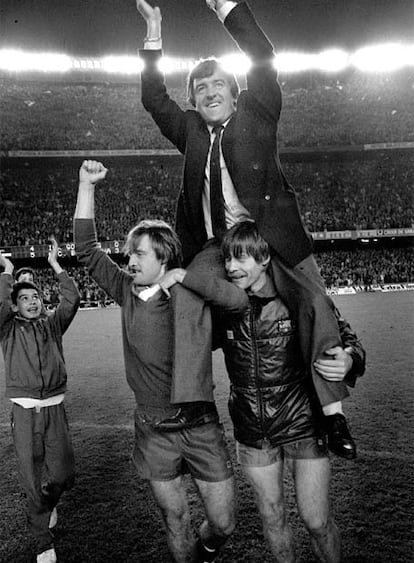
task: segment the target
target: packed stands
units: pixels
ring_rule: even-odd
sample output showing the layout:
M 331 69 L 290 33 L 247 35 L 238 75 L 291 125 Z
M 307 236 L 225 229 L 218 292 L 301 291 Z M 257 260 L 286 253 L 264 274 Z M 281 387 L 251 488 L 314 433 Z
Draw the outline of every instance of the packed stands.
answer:
M 136 85 L 108 83 L 28 82 L 0 78 L 0 146 L 2 150 L 99 150 L 172 148 L 158 132 L 151 119 L 141 107 L 139 79 Z M 279 139 L 280 147 L 319 147 L 414 141 L 412 118 L 414 114 L 414 72 L 408 68 L 389 74 L 364 74 L 354 70 L 333 79 L 316 73 L 296 76 L 281 76 L 284 101 Z M 186 107 L 185 81 L 183 75 L 171 79 L 171 95 L 182 107 Z
M 61 243 L 72 241 L 72 220 L 76 199 L 78 170 L 86 151 L 98 151 L 97 158 L 110 169 L 107 178 L 97 190 L 97 228 L 101 240 L 123 240 L 125 233 L 143 217 L 162 218 L 173 223 L 176 198 L 180 185 L 182 159 L 180 155 L 156 154 L 157 149 L 172 149 L 171 145 L 161 136 L 141 105 L 139 84 L 24 81 L 2 76 L 0 80 L 0 148 L 1 152 L 0 207 L 0 247 L 45 244 L 52 232 Z M 409 68 L 389 74 L 364 74 L 351 70 L 340 77 L 330 78 L 315 73 L 281 78 L 284 100 L 279 136 L 282 163 L 288 179 L 297 192 L 304 221 L 312 233 L 361 229 L 412 229 L 414 225 L 413 197 L 414 177 L 413 157 L 414 127 L 414 74 Z M 321 252 L 327 248 L 316 244 L 319 265 L 329 287 L 359 286 L 365 288 L 378 284 L 414 281 L 412 247 L 407 244 L 384 245 L 381 240 L 364 248 L 360 242 L 350 241 L 348 245 L 335 245 L 335 251 Z M 82 269 L 74 265 L 73 260 L 67 266 L 74 272 L 85 302 L 105 304 L 109 301 Z M 45 267 L 45 260 L 37 274 L 47 298 L 52 304 L 56 299 L 56 281 Z M 184 78 L 173 77 L 170 93 L 184 108 L 186 104 Z M 29 158 L 12 151 L 69 151 L 58 158 Z M 153 154 L 145 156 L 116 156 L 116 152 L 125 149 L 150 149 Z M 99 155 L 99 151 L 113 150 L 113 155 Z
M 304 220 L 311 232 L 330 230 L 398 228 L 414 226 L 413 192 L 414 174 L 411 152 L 386 151 L 362 158 L 357 152 L 353 158 L 317 159 L 295 162 L 291 160 L 284 163 L 285 173 L 297 192 Z M 35 161 L 3 170 L 0 188 L 0 246 L 44 244 L 52 232 L 62 242 L 72 241 L 72 218 L 76 201 L 78 169 L 82 159 L 62 159 L 45 167 Z M 107 178 L 97 191 L 98 219 L 98 231 L 102 240 L 121 239 L 135 222 L 145 217 L 160 218 L 173 222 L 176 197 L 180 186 L 181 157 L 165 157 L 154 158 L 112 159 L 103 162 L 110 170 Z

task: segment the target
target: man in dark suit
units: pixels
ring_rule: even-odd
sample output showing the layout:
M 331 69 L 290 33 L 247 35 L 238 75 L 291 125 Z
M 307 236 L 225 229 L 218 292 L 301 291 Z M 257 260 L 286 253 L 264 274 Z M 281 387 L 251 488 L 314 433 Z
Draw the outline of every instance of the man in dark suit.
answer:
M 251 59 L 251 67 L 247 74 L 247 88 L 241 92 L 234 75 L 226 71 L 216 59 L 204 59 L 190 73 L 188 81 L 188 97 L 195 110 L 184 111 L 168 96 L 163 76 L 157 65 L 162 55 L 161 16 L 159 8 L 153 8 L 144 0 L 137 0 L 137 8 L 147 22 L 147 34 L 140 55 L 146 64 L 142 74 L 142 102 L 163 134 L 184 154 L 183 182 L 178 201 L 176 220 L 176 230 L 182 243 L 185 265 L 207 275 L 225 276 L 220 250 L 222 234 L 240 220 L 253 219 L 272 250 L 272 272 L 281 296 L 293 313 L 299 326 L 302 352 L 310 370 L 325 416 L 329 448 L 345 458 L 355 458 L 356 449 L 343 415 L 341 401 L 349 394 L 344 381 L 330 373 L 330 365 L 342 352 L 334 304 L 327 295 L 312 253 L 312 238 L 303 225 L 294 189 L 289 185 L 280 164 L 277 145 L 277 131 L 281 108 L 281 92 L 274 63 L 273 46 L 260 28 L 246 3 L 227 0 L 206 0 L 240 48 Z M 207 373 L 197 367 L 197 358 L 186 357 L 186 341 L 198 339 L 200 348 L 211 344 L 209 314 L 201 300 L 195 296 L 176 291 L 172 294 L 177 312 L 194 321 L 190 332 L 185 332 L 178 313 L 175 322 L 175 351 L 181 362 L 174 374 L 172 402 L 180 406 L 176 415 L 160 426 L 160 430 L 168 430 L 177 426 L 196 423 L 212 400 L 212 380 L 197 377 L 198 373 Z M 326 359 L 322 378 L 313 363 L 324 354 Z M 356 381 L 346 381 L 352 387 Z

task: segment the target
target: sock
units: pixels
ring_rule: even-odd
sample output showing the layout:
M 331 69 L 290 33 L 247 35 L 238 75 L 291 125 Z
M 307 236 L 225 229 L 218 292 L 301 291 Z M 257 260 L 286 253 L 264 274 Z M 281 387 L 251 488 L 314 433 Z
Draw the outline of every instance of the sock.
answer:
M 341 401 L 337 401 L 323 406 L 322 409 L 325 416 L 329 416 L 338 413 L 343 414 L 342 406 L 342 402 Z

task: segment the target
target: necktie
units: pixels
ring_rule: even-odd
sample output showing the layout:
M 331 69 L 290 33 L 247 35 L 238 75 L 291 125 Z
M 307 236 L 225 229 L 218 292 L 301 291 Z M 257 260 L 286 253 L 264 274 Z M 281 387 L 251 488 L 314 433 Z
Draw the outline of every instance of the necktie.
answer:
M 215 136 L 212 147 L 210 158 L 210 200 L 212 227 L 214 236 L 220 240 L 226 230 L 224 206 L 224 200 L 222 190 L 220 159 L 220 137 L 223 126 L 220 125 L 213 128 L 213 133 Z

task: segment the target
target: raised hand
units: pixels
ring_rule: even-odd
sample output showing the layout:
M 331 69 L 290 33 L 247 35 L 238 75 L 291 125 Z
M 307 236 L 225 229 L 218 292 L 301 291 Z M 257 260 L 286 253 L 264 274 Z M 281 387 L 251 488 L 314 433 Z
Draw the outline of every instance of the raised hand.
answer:
M 0 253 L 0 267 L 4 268 L 4 273 L 7 273 L 11 275 L 13 272 L 14 266 L 12 262 L 1 252 Z
M 227 0 L 206 0 L 206 3 L 207 7 L 216 12 L 217 12 L 225 2 Z
M 102 163 L 96 161 L 90 160 L 85 160 L 82 164 L 79 171 L 79 179 L 80 183 L 84 183 L 95 184 L 99 181 L 105 178 L 108 170 L 104 166 Z
M 142 16 L 145 20 L 147 24 L 147 39 L 154 40 L 159 40 L 161 37 L 161 23 L 162 19 L 160 9 L 159 7 L 153 7 L 145 0 L 136 0 L 137 9 Z
M 48 254 L 48 261 L 51 266 L 53 266 L 53 264 L 56 264 L 58 256 L 58 244 L 56 238 L 52 235 L 48 238 L 51 243 L 51 249 Z

